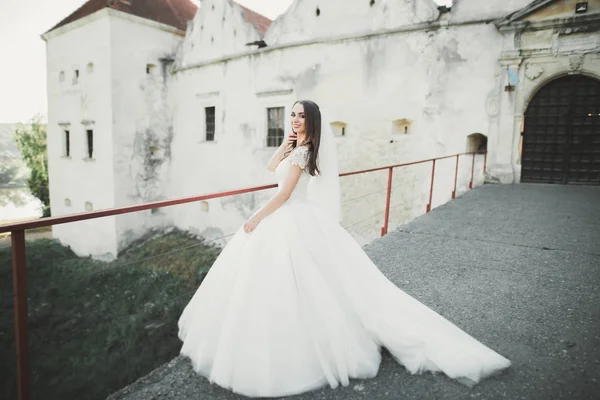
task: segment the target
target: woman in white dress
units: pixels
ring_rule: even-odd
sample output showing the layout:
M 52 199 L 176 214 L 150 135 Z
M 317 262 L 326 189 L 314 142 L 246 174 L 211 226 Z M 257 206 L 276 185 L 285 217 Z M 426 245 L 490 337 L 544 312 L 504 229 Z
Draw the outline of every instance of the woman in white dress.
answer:
M 223 250 L 181 316 L 179 322 L 179 336 L 183 343 L 181 353 L 191 359 L 195 371 L 217 384 L 234 392 L 252 397 L 274 397 L 302 393 L 328 384 L 333 388 L 348 385 L 350 378 L 372 378 L 377 374 L 381 358 L 381 347 L 386 347 L 396 360 L 412 373 L 441 372 L 470 386 L 484 378 L 510 366 L 510 361 L 488 348 L 430 309 L 398 288 L 381 273 L 354 239 L 340 225 L 339 180 L 335 142 L 330 129 L 321 129 L 321 110 L 311 100 L 294 103 L 291 116 L 293 132 L 275 153 L 267 167 L 276 172 L 279 191 L 240 228 Z

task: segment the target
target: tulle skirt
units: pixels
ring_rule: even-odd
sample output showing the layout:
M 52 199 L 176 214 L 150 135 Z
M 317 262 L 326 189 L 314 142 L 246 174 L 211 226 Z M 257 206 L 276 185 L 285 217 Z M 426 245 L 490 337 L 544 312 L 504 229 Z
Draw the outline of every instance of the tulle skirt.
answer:
M 302 393 L 328 384 L 333 388 L 348 385 L 350 378 L 371 378 L 377 375 L 383 345 L 409 372 L 439 371 L 470 386 L 485 377 L 509 367 L 510 361 L 482 344 L 444 318 L 398 288 L 383 275 L 349 233 L 311 202 L 301 201 L 285 204 L 259 224 L 253 233 L 246 234 L 241 227 L 223 250 L 181 316 L 179 322 L 179 336 L 183 343 L 181 353 L 191 359 L 195 371 L 217 384 L 234 392 L 252 397 L 273 397 Z

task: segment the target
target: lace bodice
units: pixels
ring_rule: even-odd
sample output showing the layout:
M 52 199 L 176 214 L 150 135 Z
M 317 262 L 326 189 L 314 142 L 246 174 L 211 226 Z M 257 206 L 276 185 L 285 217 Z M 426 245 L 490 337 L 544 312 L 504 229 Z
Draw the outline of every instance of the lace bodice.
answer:
M 294 149 L 287 158 L 280 162 L 275 171 L 278 185 L 280 191 L 292 165 L 298 165 L 301 169 L 305 170 L 308 160 L 309 155 L 308 150 L 305 146 L 299 146 Z M 288 201 L 303 200 L 307 200 L 308 185 L 310 176 L 306 170 L 301 175 L 301 176 Z

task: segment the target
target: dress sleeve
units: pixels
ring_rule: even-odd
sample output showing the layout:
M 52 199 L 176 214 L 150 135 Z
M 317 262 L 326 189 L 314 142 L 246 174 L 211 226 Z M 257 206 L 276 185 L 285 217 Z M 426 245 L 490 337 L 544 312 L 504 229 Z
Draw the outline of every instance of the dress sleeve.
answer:
M 290 163 L 293 165 L 298 165 L 301 169 L 305 169 L 308 163 L 309 152 L 306 146 L 301 146 L 294 149 L 290 155 Z

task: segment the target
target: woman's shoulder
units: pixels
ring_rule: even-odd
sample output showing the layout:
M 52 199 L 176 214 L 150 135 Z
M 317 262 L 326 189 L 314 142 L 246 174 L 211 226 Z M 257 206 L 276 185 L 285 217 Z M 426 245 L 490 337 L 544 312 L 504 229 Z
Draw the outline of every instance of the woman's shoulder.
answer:
M 306 145 L 301 145 L 296 147 L 293 151 L 294 152 L 301 153 L 299 154 L 304 154 L 308 153 L 309 149 L 308 144 L 304 144 Z
M 297 146 L 291 153 L 289 157 L 290 157 L 290 163 L 300 166 L 303 170 L 305 168 L 308 162 L 308 157 L 309 149 L 306 145 Z

